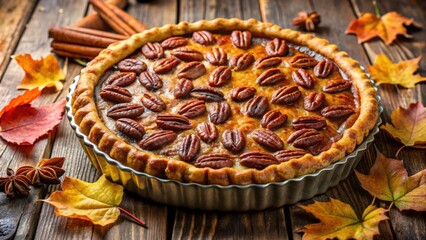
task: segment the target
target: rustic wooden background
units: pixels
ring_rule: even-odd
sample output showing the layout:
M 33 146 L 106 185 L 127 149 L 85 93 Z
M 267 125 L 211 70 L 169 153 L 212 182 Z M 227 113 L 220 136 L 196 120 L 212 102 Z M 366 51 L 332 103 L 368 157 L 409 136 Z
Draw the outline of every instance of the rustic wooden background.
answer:
M 158 204 L 129 193 L 125 194 L 122 206 L 145 220 L 150 228 L 146 229 L 120 218 L 116 224 L 106 227 L 99 227 L 83 221 L 54 216 L 52 207 L 39 201 L 59 188 L 55 186 L 47 188 L 32 189 L 29 197 L 12 201 L 0 193 L 0 239 L 102 239 L 160 239 L 203 238 L 301 239 L 301 235 L 295 231 L 306 224 L 316 222 L 313 217 L 294 205 L 265 211 L 241 213 L 208 212 L 178 208 Z M 426 31 L 410 29 L 413 39 L 400 39 L 388 47 L 380 39 L 359 45 L 355 36 L 343 34 L 349 22 L 364 12 L 374 12 L 371 1 L 364 0 L 195 0 L 153 0 L 142 4 L 131 1 L 128 12 L 149 27 L 160 26 L 167 23 L 224 17 L 252 18 L 277 24 L 292 29 L 291 20 L 300 10 L 317 11 L 323 19 L 317 35 L 336 43 L 364 66 L 369 65 L 379 53 L 384 52 L 393 62 L 426 55 Z M 35 57 L 46 56 L 49 52 L 48 27 L 70 25 L 91 11 L 86 0 L 21 0 L 17 1 L 0 0 L 0 91 L 2 95 L 0 107 L 5 106 L 11 98 L 21 93 L 16 88 L 24 74 L 15 61 L 10 58 L 13 54 L 30 53 Z M 15 169 L 24 164 L 34 164 L 43 157 L 65 156 L 66 175 L 88 181 L 95 181 L 99 175 L 86 157 L 66 119 L 65 118 L 56 131 L 31 147 L 17 147 L 0 140 L 0 171 L 3 176 L 7 167 Z M 385 221 L 380 224 L 381 235 L 376 239 L 426 239 L 426 213 L 410 211 L 399 212 L 395 207 L 389 212 L 390 221 Z M 353 205 L 358 215 L 372 202 L 372 197 L 362 189 L 355 175 L 351 176 L 324 194 L 302 203 L 307 204 L 313 200 L 326 201 L 330 196 Z M 426 84 L 419 84 L 413 89 L 405 89 L 392 86 L 380 86 L 380 94 L 383 99 L 384 110 L 382 117 L 387 123 L 392 110 L 400 106 L 405 106 L 414 101 L 421 101 L 426 105 Z M 378 1 L 381 12 L 397 11 L 426 25 L 426 0 Z M 407 148 L 399 155 L 410 175 L 426 168 L 426 150 Z M 45 94 L 36 101 L 36 105 L 49 103 L 64 99 L 73 77 L 83 68 L 70 60 L 64 91 Z M 393 156 L 401 145 L 383 133 L 377 136 L 376 147 L 387 156 Z M 375 160 L 375 148 L 371 147 L 356 169 L 366 174 Z M 420 74 L 426 75 L 426 59 L 420 62 Z

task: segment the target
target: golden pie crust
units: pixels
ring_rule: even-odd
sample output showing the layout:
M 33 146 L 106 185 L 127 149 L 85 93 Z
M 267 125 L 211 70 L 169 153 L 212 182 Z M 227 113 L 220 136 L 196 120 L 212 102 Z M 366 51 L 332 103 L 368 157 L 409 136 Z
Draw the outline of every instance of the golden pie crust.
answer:
M 219 19 L 209 21 L 204 20 L 193 23 L 184 22 L 151 29 L 132 36 L 128 39 L 111 45 L 103 51 L 82 70 L 79 81 L 72 99 L 72 113 L 82 133 L 88 136 L 89 140 L 114 159 L 138 171 L 147 173 L 154 176 L 176 180 L 182 182 L 191 182 L 203 184 L 236 185 L 243 185 L 257 183 L 279 182 L 319 170 L 339 160 L 354 151 L 355 147 L 361 143 L 375 125 L 378 117 L 378 104 L 375 90 L 365 74 L 360 68 L 358 62 L 349 57 L 347 53 L 340 51 L 337 46 L 324 39 L 318 38 L 311 34 L 305 34 L 288 29 L 283 29 L 274 24 L 259 22 L 254 19 L 244 21 L 239 19 Z M 105 125 L 99 115 L 94 95 L 96 86 L 104 74 L 120 61 L 132 54 L 143 45 L 150 42 L 159 42 L 170 37 L 188 34 L 201 30 L 212 31 L 223 31 L 244 30 L 249 31 L 255 36 L 270 38 L 279 38 L 300 46 L 305 46 L 332 61 L 344 72 L 358 91 L 359 115 L 351 127 L 345 130 L 342 137 L 331 145 L 329 149 L 315 156 L 307 154 L 300 158 L 269 166 L 261 170 L 249 168 L 244 169 L 227 167 L 218 169 L 207 168 L 198 168 L 191 164 L 183 161 L 159 157 L 135 147 L 119 137 Z

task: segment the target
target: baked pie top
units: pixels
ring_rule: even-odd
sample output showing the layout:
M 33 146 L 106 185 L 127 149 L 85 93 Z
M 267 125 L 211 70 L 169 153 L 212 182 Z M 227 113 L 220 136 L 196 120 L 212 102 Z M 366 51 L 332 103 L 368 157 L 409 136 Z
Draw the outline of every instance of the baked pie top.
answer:
M 378 108 L 374 89 L 356 62 L 323 39 L 253 20 L 244 21 L 236 19 L 216 19 L 216 20 L 165 26 L 134 35 L 130 39 L 111 46 L 104 51 L 83 70 L 73 100 L 73 112 L 77 123 L 90 140 L 113 158 L 139 171 L 184 182 L 195 182 L 205 184 L 244 184 L 280 181 L 302 175 L 322 168 L 352 152 L 374 126 L 378 116 Z

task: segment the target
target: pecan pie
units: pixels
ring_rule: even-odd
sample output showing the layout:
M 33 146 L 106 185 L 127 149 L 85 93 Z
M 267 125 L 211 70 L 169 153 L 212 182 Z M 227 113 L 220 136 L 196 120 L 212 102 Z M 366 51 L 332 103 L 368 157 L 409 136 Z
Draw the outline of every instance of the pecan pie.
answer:
M 126 40 L 112 45 L 87 65 L 82 72 L 72 100 L 72 111 L 76 122 L 89 140 L 114 159 L 138 171 L 183 182 L 194 182 L 203 184 L 238 185 L 281 181 L 319 170 L 351 153 L 364 139 L 375 124 L 378 117 L 378 105 L 374 89 L 357 62 L 326 40 L 252 19 L 245 21 L 237 19 L 217 19 L 212 21 L 201 21 L 194 23 L 183 23 L 156 28 L 137 34 Z

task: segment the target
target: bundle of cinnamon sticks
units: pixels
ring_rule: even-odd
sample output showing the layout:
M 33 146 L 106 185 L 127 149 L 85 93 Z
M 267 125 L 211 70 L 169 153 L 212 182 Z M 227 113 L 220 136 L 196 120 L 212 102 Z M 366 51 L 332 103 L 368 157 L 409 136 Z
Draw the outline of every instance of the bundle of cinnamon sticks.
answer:
M 51 45 L 52 49 L 51 51 L 61 56 L 91 60 L 110 44 L 127 38 L 133 34 L 146 30 L 148 28 L 121 9 L 127 5 L 127 0 L 111 0 L 104 2 L 101 0 L 89 0 L 96 12 L 87 16 L 78 22 L 74 26 L 54 27 L 49 29 L 49 38 L 53 38 Z M 109 28 L 113 29 L 116 33 L 105 31 Z

